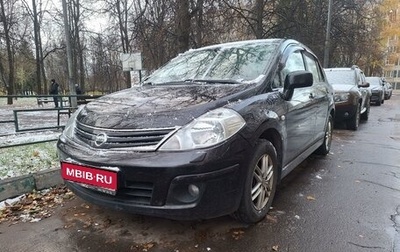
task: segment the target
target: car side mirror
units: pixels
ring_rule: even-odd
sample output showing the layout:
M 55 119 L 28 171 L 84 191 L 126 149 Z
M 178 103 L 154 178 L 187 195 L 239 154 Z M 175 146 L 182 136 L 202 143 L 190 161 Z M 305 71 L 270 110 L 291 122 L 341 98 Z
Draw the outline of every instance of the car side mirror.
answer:
M 313 85 L 313 76 L 311 72 L 302 70 L 298 70 L 300 71 L 296 71 L 288 73 L 285 79 L 284 86 L 284 99 L 289 100 L 290 100 L 293 94 L 294 89 L 298 88 L 309 87 Z
M 357 86 L 359 87 L 366 88 L 370 87 L 370 83 L 366 82 L 364 83 L 363 83 Z

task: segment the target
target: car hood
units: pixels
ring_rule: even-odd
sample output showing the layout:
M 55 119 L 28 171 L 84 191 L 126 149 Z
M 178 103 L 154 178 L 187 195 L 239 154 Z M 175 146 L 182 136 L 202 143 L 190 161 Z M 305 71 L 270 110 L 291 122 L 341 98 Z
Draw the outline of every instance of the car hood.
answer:
M 213 84 L 211 85 L 189 85 L 167 86 L 144 86 L 127 89 L 108 95 L 104 96 L 89 103 L 81 110 L 77 117 L 78 121 L 87 125 L 95 127 L 104 128 L 125 129 L 123 128 L 135 129 L 167 127 L 182 126 L 208 111 L 250 96 L 255 92 L 256 84 Z
M 341 92 L 348 92 L 356 90 L 356 87 L 353 85 L 348 85 L 342 84 L 344 85 L 333 85 L 333 88 L 336 93 Z
M 383 90 L 383 88 L 378 86 L 372 86 L 374 87 L 370 87 L 371 92 L 373 90 L 374 91 L 378 91 Z

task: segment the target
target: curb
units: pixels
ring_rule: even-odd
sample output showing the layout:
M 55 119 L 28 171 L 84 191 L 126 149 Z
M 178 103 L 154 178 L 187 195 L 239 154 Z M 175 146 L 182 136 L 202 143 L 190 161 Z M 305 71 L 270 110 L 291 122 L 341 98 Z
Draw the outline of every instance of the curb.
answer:
M 42 171 L 32 174 L 20 176 L 12 178 L 8 178 L 0 181 L 0 201 L 19 196 L 23 194 L 31 192 L 37 189 L 37 191 L 64 184 L 64 182 L 61 176 L 59 168 L 54 168 L 48 170 Z

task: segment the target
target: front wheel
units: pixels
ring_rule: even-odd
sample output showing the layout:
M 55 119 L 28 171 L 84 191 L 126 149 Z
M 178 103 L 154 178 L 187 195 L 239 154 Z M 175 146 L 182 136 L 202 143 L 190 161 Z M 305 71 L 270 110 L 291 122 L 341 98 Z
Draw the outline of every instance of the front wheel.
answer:
M 323 155 L 327 155 L 329 153 L 331 145 L 332 140 L 333 128 L 333 119 L 331 115 L 329 115 L 325 130 L 325 133 L 324 140 L 322 144 L 315 152 L 317 154 Z
M 232 216 L 245 223 L 255 223 L 260 221 L 265 217 L 271 206 L 276 191 L 278 180 L 278 163 L 276 150 L 270 141 L 264 140 L 258 140 L 255 147 L 254 154 L 248 165 L 243 194 L 239 208 Z
M 366 111 L 362 114 L 361 113 L 360 119 L 366 121 L 369 119 L 370 107 L 370 102 L 367 103 Z
M 356 131 L 358 129 L 360 120 L 360 104 L 358 104 L 356 110 L 355 114 L 354 115 L 347 123 L 347 127 L 348 129 Z

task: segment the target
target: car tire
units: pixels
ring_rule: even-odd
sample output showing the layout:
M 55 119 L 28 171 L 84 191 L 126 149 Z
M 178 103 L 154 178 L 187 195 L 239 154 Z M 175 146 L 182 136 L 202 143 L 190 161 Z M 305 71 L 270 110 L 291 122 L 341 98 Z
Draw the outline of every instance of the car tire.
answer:
M 315 152 L 317 154 L 322 155 L 326 155 L 329 153 L 331 146 L 333 131 L 333 119 L 331 115 L 329 115 L 327 123 L 325 129 L 325 133 L 324 140 L 322 144 Z
M 257 141 L 254 151 L 254 154 L 249 163 L 247 169 L 247 173 L 246 177 L 241 201 L 238 209 L 232 216 L 238 220 L 245 223 L 256 223 L 264 219 L 270 208 L 275 194 L 278 182 L 278 165 L 276 149 L 274 147 L 271 142 L 261 139 Z
M 366 121 L 368 120 L 370 111 L 370 102 L 367 102 L 369 103 L 365 103 L 367 104 L 366 110 L 362 115 L 361 113 L 360 119 Z
M 381 106 L 382 102 L 380 98 L 376 103 L 377 106 Z
M 356 131 L 357 130 L 358 130 L 360 119 L 360 104 L 358 104 L 355 115 L 347 122 L 347 129 Z

